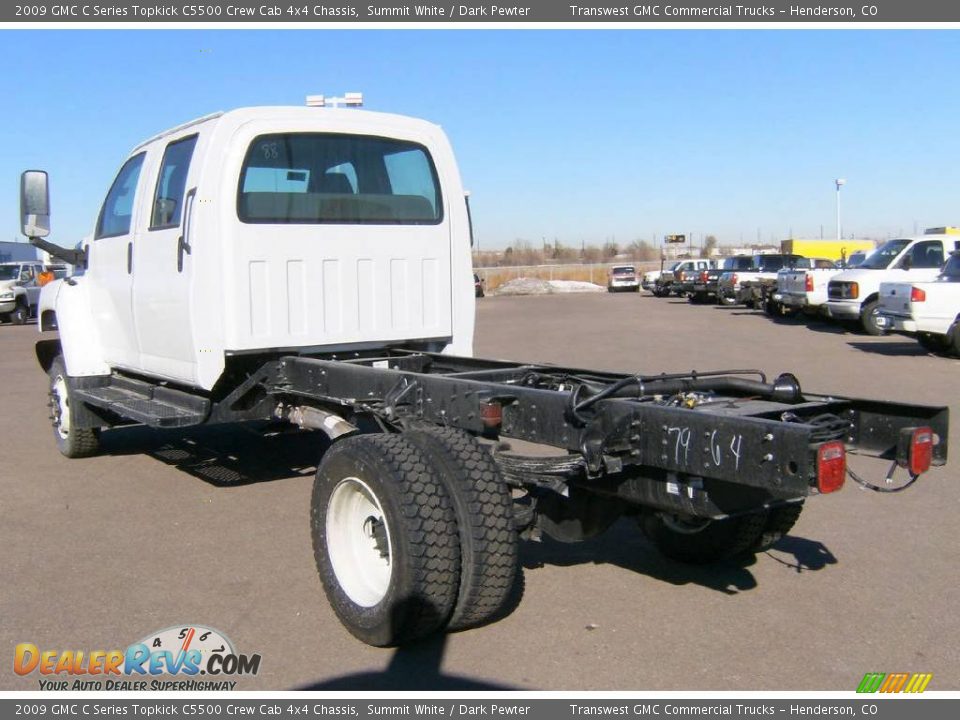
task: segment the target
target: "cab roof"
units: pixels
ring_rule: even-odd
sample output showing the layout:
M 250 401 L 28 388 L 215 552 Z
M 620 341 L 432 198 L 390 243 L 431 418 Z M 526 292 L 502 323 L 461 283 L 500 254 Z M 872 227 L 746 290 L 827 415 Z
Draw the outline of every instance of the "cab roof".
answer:
M 359 129 L 381 127 L 387 125 L 395 129 L 413 131 L 439 128 L 436 124 L 420 119 L 402 115 L 349 108 L 314 107 L 300 106 L 252 106 L 208 114 L 165 130 L 139 143 L 132 152 L 140 150 L 154 142 L 192 127 L 208 123 L 214 123 L 229 120 L 238 125 L 248 121 L 261 120 L 281 122 L 286 121 L 300 123 L 316 120 L 321 127 L 326 121 L 342 125 L 345 120 Z

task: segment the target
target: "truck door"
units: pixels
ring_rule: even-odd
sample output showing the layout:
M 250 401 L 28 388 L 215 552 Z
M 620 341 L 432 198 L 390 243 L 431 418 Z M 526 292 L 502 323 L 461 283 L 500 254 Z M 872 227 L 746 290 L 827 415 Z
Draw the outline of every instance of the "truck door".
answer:
M 903 272 L 905 281 L 925 281 L 935 279 L 945 261 L 944 241 L 938 239 L 920 241 L 915 243 L 898 263 L 896 269 Z
M 88 272 L 92 304 L 104 359 L 110 365 L 136 369 L 139 364 L 139 352 L 131 303 L 133 249 L 137 238 L 137 199 L 142 193 L 142 168 L 147 153 L 141 152 L 127 160 L 119 171 L 104 200 L 90 247 L 90 262 Z
M 32 265 L 21 265 L 19 280 L 21 285 L 24 289 L 31 313 L 36 307 L 38 302 L 40 289 L 37 278 L 39 267 Z
M 191 311 L 191 284 L 193 269 L 190 244 L 195 240 L 190 234 L 193 205 L 198 177 L 192 160 L 201 135 L 194 134 L 173 138 L 163 147 L 162 156 L 147 184 L 149 195 L 144 205 L 144 231 L 134 250 L 133 301 L 142 368 L 148 372 L 177 380 L 193 381 L 195 373 L 195 359 Z

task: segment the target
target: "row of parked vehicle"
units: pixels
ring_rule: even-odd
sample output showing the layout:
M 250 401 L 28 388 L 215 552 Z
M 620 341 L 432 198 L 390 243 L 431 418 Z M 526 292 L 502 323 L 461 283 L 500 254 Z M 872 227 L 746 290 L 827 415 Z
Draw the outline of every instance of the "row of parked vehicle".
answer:
M 869 253 L 857 252 L 839 262 L 822 258 L 809 258 L 793 254 L 773 254 L 729 257 L 723 260 L 691 259 L 678 261 L 661 271 L 644 274 L 640 285 L 657 296 L 685 296 L 693 303 L 742 304 L 778 316 L 804 315 L 826 317 L 875 336 L 893 332 L 912 337 L 929 350 L 960 355 L 960 235 L 938 229 L 917 237 L 892 239 Z

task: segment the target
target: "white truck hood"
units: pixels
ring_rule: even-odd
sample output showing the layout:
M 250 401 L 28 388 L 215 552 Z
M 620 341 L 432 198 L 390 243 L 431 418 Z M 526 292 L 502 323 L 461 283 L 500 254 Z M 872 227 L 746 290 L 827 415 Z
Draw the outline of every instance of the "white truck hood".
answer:
M 867 269 L 853 269 L 842 271 L 830 278 L 831 281 L 854 282 L 862 282 L 868 278 L 873 282 L 878 284 L 884 280 L 884 276 L 890 271 L 886 269 L 875 270 Z

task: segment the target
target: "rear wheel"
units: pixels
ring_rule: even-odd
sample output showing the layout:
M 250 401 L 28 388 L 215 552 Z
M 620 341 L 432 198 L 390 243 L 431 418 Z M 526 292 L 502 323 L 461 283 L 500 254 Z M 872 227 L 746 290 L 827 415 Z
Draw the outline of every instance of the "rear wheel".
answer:
M 514 519 L 512 496 L 494 460 L 472 436 L 465 432 L 451 428 L 425 427 L 409 431 L 403 435 L 419 447 L 432 461 L 450 497 L 456 514 L 461 552 L 461 573 L 457 602 L 449 623 L 450 630 L 458 630 L 481 625 L 498 617 L 507 605 L 519 570 L 518 555 L 518 540 Z
M 764 528 L 751 549 L 754 552 L 762 552 L 770 548 L 781 539 L 786 536 L 796 523 L 804 507 L 803 501 L 770 509 Z
M 949 327 L 946 337 L 947 338 L 948 350 L 954 355 L 960 356 L 960 317 Z
M 875 336 L 880 336 L 885 334 L 885 330 L 878 323 L 879 311 L 877 299 L 864 304 L 861 313 L 861 326 L 868 335 Z
M 375 646 L 393 646 L 423 637 L 442 628 L 450 617 L 457 596 L 460 556 L 456 520 L 449 498 L 432 463 L 417 446 L 399 435 L 363 435 L 339 440 L 324 456 L 317 471 L 311 502 L 311 527 L 316 565 L 328 599 L 335 613 L 349 632 L 362 641 Z
M 100 447 L 99 430 L 95 428 L 79 428 L 76 421 L 77 409 L 71 403 L 71 394 L 67 379 L 67 374 L 62 356 L 57 356 L 51 364 L 48 373 L 50 381 L 49 400 L 55 440 L 59 451 L 66 457 L 71 458 L 89 457 L 98 453 Z
M 707 564 L 749 553 L 763 533 L 768 519 L 766 511 L 720 520 L 689 518 L 660 513 L 646 515 L 641 522 L 645 533 L 663 555 L 671 559 L 690 564 Z
M 937 353 L 942 353 L 950 350 L 950 343 L 947 336 L 929 333 L 920 333 L 917 337 L 918 342 L 923 348 L 930 352 Z

